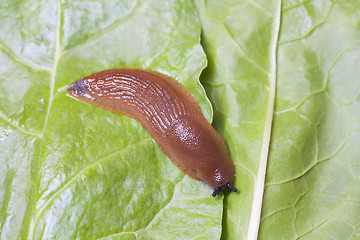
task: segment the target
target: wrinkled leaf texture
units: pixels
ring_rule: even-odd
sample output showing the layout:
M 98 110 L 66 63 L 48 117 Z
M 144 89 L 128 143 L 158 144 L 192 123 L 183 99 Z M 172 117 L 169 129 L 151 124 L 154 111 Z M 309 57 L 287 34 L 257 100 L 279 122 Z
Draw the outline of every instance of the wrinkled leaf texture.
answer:
M 225 198 L 223 239 L 256 239 L 257 233 L 260 239 L 360 239 L 360 153 L 359 149 L 360 139 L 360 1 L 354 1 L 298 0 L 279 1 L 214 1 L 195 0 L 199 9 L 203 31 L 203 45 L 209 60 L 209 66 L 201 77 L 210 99 L 214 104 L 214 123 L 229 145 L 233 157 L 237 164 L 237 176 L 235 184 L 240 188 L 241 194 L 231 194 Z M 268 126 L 272 118 L 272 129 Z
M 203 183 L 189 179 L 168 160 L 142 126 L 135 120 L 78 102 L 66 96 L 66 86 L 77 79 L 97 71 L 112 68 L 145 68 L 159 71 L 178 80 L 192 92 L 209 120 L 212 114 L 210 105 L 198 80 L 201 71 L 206 65 L 206 59 L 200 44 L 200 25 L 195 6 L 191 1 L 135 1 L 131 0 L 117 1 L 9 1 L 1 1 L 0 14 L 2 25 L 0 30 L 1 42 L 0 60 L 1 64 L 1 145 L 0 204 L 1 239 L 92 239 L 96 238 L 121 239 L 159 239 L 199 237 L 211 239 L 221 237 L 222 200 L 210 197 L 211 189 Z
M 103 1 L 75 0 L 6 0 L 0 2 L 0 134 L 0 239 L 220 239 L 313 239 L 359 239 L 360 212 L 359 165 L 360 121 L 360 3 L 355 0 L 341 1 L 259 0 L 255 1 L 123 0 Z M 66 96 L 65 90 L 68 85 L 81 77 L 103 69 L 128 67 L 153 69 L 173 77 L 189 89 L 199 103 L 207 119 L 211 121 L 213 112 L 198 79 L 206 64 L 201 79 L 214 110 L 214 126 L 225 139 L 237 168 L 236 186 L 240 193 L 227 193 L 224 200 L 210 197 L 211 189 L 204 183 L 190 179 L 169 161 L 149 135 L 135 120 L 78 102 Z

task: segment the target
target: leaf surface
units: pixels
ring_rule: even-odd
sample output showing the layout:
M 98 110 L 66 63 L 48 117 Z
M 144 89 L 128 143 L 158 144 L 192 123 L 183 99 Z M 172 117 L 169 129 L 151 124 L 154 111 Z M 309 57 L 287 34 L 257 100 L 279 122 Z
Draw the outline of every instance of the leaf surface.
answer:
M 202 182 L 190 179 L 168 160 L 158 146 L 139 123 L 127 117 L 75 101 L 66 96 L 66 87 L 78 79 L 97 71 L 113 68 L 142 68 L 155 70 L 171 76 L 188 88 L 197 100 L 208 120 L 212 118 L 211 107 L 198 80 L 201 70 L 206 66 L 206 59 L 200 45 L 200 25 L 195 7 L 191 1 L 159 1 L 155 0 L 141 1 L 126 0 L 118 1 L 55 1 L 15 1 L 9 0 L 0 2 L 0 18 L 4 26 L 0 30 L 0 129 L 0 187 L 0 215 L 1 239 L 143 239 L 196 238 L 219 239 L 221 231 L 222 198 L 211 198 L 211 189 Z
M 359 146 L 360 92 L 359 64 L 360 52 L 360 5 L 357 1 L 235 1 L 195 0 L 196 5 L 199 10 L 203 31 L 203 45 L 209 61 L 209 66 L 201 77 L 208 95 L 214 106 L 214 125 L 227 142 L 237 167 L 235 186 L 239 188 L 239 194 L 230 194 L 225 198 L 223 228 L 223 239 L 288 239 L 358 239 L 360 218 L 359 177 Z M 273 128 L 268 128 L 270 119 Z
M 83 0 L 6 0 L 0 2 L 0 85 L 0 213 L 0 239 L 220 239 L 359 239 L 360 213 L 359 165 L 360 123 L 360 5 L 357 0 L 339 1 L 322 0 L 304 1 L 258 0 L 254 1 L 178 0 L 165 1 L 153 0 L 136 1 L 130 0 L 97 1 Z M 171 76 L 188 88 L 198 102 L 208 120 L 212 119 L 211 107 L 198 80 L 208 58 L 208 66 L 200 77 L 214 108 L 214 127 L 224 137 L 237 168 L 235 185 L 240 193 L 226 193 L 224 199 L 211 197 L 211 189 L 204 183 L 190 179 L 168 160 L 142 126 L 132 119 L 75 101 L 66 96 L 66 87 L 79 78 L 104 69 L 129 67 L 152 69 Z

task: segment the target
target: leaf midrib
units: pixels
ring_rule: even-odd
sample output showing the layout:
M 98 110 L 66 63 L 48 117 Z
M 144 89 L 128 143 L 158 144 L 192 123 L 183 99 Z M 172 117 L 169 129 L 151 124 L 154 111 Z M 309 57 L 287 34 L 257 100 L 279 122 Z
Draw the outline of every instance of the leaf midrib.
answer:
M 44 124 L 43 130 L 43 134 L 45 133 L 50 113 L 52 102 L 54 98 L 54 90 L 55 86 L 56 74 L 58 66 L 58 63 L 61 56 L 60 39 L 61 31 L 60 33 L 61 25 L 61 4 L 60 0 L 57 0 L 56 3 L 57 7 L 56 20 L 55 43 L 55 50 L 53 64 L 50 71 L 51 78 L 50 79 L 50 93 L 48 107 Z M 30 225 L 28 235 L 28 239 L 33 239 L 33 236 L 38 216 L 36 213 L 36 217 L 31 219 L 30 221 Z M 37 187 L 35 187 L 34 191 L 37 191 Z M 42 138 L 40 141 L 44 141 Z M 36 211 L 36 209 L 33 210 Z
M 272 42 L 271 63 L 271 67 L 269 75 L 269 100 L 262 142 L 257 177 L 255 178 L 253 198 L 249 225 L 247 239 L 250 240 L 257 240 L 260 225 L 262 205 L 264 192 L 265 182 L 266 169 L 270 144 L 272 122 L 274 113 L 276 90 L 277 66 L 277 54 L 278 40 L 280 31 L 281 17 L 281 7 L 283 1 L 279 0 L 277 12 L 277 16 L 275 19 L 275 25 L 274 38 Z
M 60 31 L 61 23 L 61 5 L 60 0 L 57 0 L 57 11 L 56 22 L 55 43 L 55 50 L 53 63 L 52 67 L 50 71 L 51 76 L 50 85 L 50 92 L 49 103 L 45 121 L 44 125 L 43 132 L 45 132 L 47 124 L 49 117 L 51 107 L 54 96 L 54 91 L 56 76 L 57 69 L 58 67 L 58 63 L 61 56 L 62 55 L 60 45 L 60 35 L 61 35 Z

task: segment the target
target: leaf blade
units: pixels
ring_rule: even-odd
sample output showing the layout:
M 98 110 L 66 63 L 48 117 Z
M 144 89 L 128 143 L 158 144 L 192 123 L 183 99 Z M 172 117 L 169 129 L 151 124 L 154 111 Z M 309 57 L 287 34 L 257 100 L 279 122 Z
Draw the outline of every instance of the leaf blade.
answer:
M 47 60 L 40 62 L 41 53 L 23 57 L 16 45 L 11 45 L 15 50 L 1 46 L 0 53 L 9 57 L 0 60 L 25 65 L 23 72 L 30 71 L 21 81 L 35 87 L 41 86 L 39 91 L 25 91 L 31 98 L 21 98 L 17 106 L 26 123 L 22 125 L 2 104 L 1 137 L 0 148 L 5 157 L 0 159 L 2 164 L 8 166 L 1 175 L 0 208 L 6 213 L 1 216 L 1 238 L 43 239 L 63 237 L 68 238 L 116 238 L 121 235 L 149 239 L 165 235 L 188 236 L 204 236 L 209 239 L 220 237 L 222 203 L 220 198 L 211 198 L 211 190 L 203 183 L 189 179 L 167 159 L 140 124 L 129 118 L 77 102 L 65 95 L 66 85 L 85 75 L 108 68 L 135 67 L 157 70 L 178 80 L 192 92 L 209 121 L 212 117 L 211 107 L 198 80 L 199 74 L 207 63 L 199 43 L 200 27 L 196 12 L 191 1 L 170 1 L 166 3 L 150 0 L 137 5 L 132 1 L 119 1 L 124 7 L 121 15 L 109 1 L 93 1 L 93 4 L 103 4 L 104 8 L 88 8 L 87 1 L 50 1 L 42 5 L 40 1 L 9 1 L 5 3 L 7 10 L 25 9 L 35 9 L 39 12 L 51 13 L 51 27 L 42 29 L 44 19 L 35 14 L 19 20 L 32 22 L 41 35 L 51 32 L 51 40 L 48 44 Z M 26 153 L 26 158 L 6 150 L 14 145 L 15 134 L 24 135 L 31 140 L 20 140 L 25 146 L 16 150 Z M 16 95 L 15 90 L 9 95 L 4 94 L 7 85 L 1 84 L 1 100 L 11 105 L 11 97 Z M 78 28 L 76 17 L 82 21 L 92 16 L 86 28 Z M 25 45 L 31 42 L 27 29 L 21 42 Z M 33 110 L 25 113 L 21 108 L 27 103 Z M 184 225 L 193 224 L 193 231 L 184 231 Z M 177 213 L 179 221 L 172 221 L 170 213 Z M 16 193 L 14 173 L 17 178 L 16 182 L 22 190 Z M 14 14 L 7 19 L 17 25 Z M 30 78 L 32 72 L 40 72 L 37 77 Z M 142 234 L 137 235 L 124 233 L 137 231 Z M 188 210 L 195 202 L 199 207 Z M 14 77 L 10 76 L 10 83 L 15 84 Z M 11 211 L 13 206 L 17 206 L 18 212 Z M 23 171 L 27 172 L 22 176 L 17 175 Z M 26 167 L 19 171 L 21 164 Z M 0 38 L 6 37 L 3 31 Z M 167 221 L 172 224 L 164 226 Z M 41 39 L 37 44 L 42 45 Z

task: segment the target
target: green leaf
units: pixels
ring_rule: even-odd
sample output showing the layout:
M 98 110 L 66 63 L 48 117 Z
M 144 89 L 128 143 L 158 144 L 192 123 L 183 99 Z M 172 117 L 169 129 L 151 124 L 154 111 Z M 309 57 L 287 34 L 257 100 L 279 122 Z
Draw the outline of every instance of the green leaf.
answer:
M 274 0 L 240 1 L 194 0 L 143 0 L 96 0 L 5 0 L 0 2 L 0 162 L 0 239 L 220 239 L 360 239 L 360 163 L 360 3 L 356 0 L 339 1 L 323 0 Z M 214 126 L 225 139 L 237 169 L 235 184 L 240 193 L 226 193 L 223 206 L 222 197 L 212 198 L 210 188 L 204 183 L 190 179 L 168 160 L 142 126 L 132 119 L 78 102 L 66 96 L 65 88 L 79 78 L 104 69 L 130 67 L 152 69 L 171 76 L 188 88 L 199 103 L 207 119 L 212 120 L 212 110 L 198 79 L 206 61 L 202 46 L 207 54 L 208 66 L 200 77 L 214 108 Z M 199 42 L 201 30 L 202 47 Z
M 101 70 L 112 68 L 143 68 L 156 70 L 175 78 L 190 90 L 200 105 L 207 119 L 212 120 L 211 107 L 198 80 L 200 73 L 207 63 L 200 42 L 200 24 L 194 4 L 190 1 L 178 0 L 164 2 L 159 0 L 137 1 L 130 0 L 114 1 L 64 1 L 56 0 L 32 1 L 8 0 L 0 2 L 0 19 L 2 23 L 0 30 L 0 121 L 0 227 L 1 239 L 86 239 L 105 238 L 148 239 L 191 238 L 218 239 L 221 232 L 222 198 L 211 197 L 212 189 L 204 183 L 190 179 L 169 161 L 139 123 L 129 118 L 78 102 L 66 96 L 66 87 L 79 78 Z
M 360 209 L 359 163 L 360 125 L 360 4 L 357 0 L 341 1 L 215 1 L 195 0 L 196 5 L 199 10 L 203 31 L 203 44 L 209 60 L 209 66 L 201 77 L 214 108 L 214 125 L 224 138 L 237 165 L 235 186 L 239 188 L 240 194 L 230 194 L 225 198 L 223 239 L 269 239 L 360 239 Z

